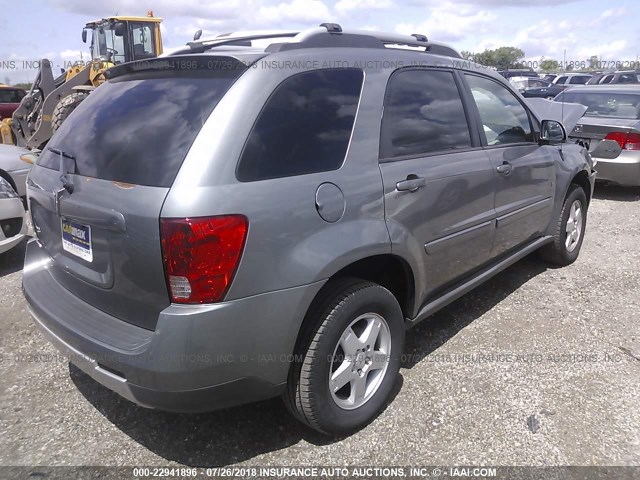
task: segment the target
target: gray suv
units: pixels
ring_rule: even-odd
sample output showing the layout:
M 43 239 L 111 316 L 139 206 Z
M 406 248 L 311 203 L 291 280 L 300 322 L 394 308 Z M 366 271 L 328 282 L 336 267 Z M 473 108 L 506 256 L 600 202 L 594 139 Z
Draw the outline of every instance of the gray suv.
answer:
M 36 237 L 28 245 L 22 286 L 36 323 L 71 362 L 102 384 L 141 406 L 179 412 L 207 411 L 281 395 L 294 415 L 312 428 L 331 434 L 350 433 L 371 421 L 387 401 L 400 369 L 406 330 L 524 256 L 539 250 L 544 258 L 562 266 L 575 261 L 581 246 L 595 176 L 589 154 L 576 144 L 561 144 L 567 135 L 559 122 L 537 118 L 522 98 L 499 74 L 468 64 L 450 47 L 428 41 L 426 37 L 344 31 L 336 24 L 325 24 L 306 31 L 264 36 L 221 37 L 194 42 L 170 56 L 116 66 L 108 72 L 108 81 L 93 92 L 57 131 L 28 177 L 28 195 Z M 268 48 L 246 46 L 250 41 L 272 37 Z

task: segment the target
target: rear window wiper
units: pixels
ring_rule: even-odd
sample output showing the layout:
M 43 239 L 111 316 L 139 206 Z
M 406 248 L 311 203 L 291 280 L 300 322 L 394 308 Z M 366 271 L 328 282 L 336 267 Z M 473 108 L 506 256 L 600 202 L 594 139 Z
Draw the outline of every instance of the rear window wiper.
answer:
M 74 161 L 74 171 L 77 167 L 76 160 L 74 156 L 65 152 L 61 150 L 55 149 L 51 147 L 47 147 L 48 150 L 57 155 L 59 155 L 59 170 L 60 174 L 59 178 L 64 188 L 70 195 L 73 191 L 73 185 L 69 181 L 68 176 L 68 172 L 65 168 L 64 163 L 64 158 L 68 158 Z

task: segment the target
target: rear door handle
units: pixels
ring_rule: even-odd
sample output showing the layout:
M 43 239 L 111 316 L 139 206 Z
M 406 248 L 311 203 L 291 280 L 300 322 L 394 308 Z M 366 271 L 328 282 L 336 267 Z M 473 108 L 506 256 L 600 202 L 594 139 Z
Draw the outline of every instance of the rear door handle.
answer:
M 511 173 L 512 169 L 512 165 L 508 162 L 505 161 L 500 165 L 496 167 L 497 172 L 503 175 L 507 175 Z
M 414 192 L 427 184 L 425 178 L 419 177 L 415 175 L 409 175 L 406 180 L 400 181 L 396 183 L 396 189 L 399 191 L 403 191 Z

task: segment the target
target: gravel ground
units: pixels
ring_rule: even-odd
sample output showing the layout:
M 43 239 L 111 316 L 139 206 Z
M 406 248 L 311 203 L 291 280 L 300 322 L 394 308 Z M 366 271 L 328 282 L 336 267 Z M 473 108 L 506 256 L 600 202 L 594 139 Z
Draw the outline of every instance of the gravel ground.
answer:
M 294 422 L 278 399 L 204 415 L 178 415 L 141 409 L 112 393 L 65 361 L 42 362 L 43 355 L 56 353 L 31 322 L 20 288 L 24 245 L 0 257 L 0 465 L 153 465 L 184 464 L 192 466 L 251 465 L 450 465 L 473 464 L 506 465 L 640 465 L 640 190 L 599 187 L 589 213 L 587 234 L 579 261 L 565 269 L 550 269 L 532 257 L 522 261 L 408 332 L 408 356 L 391 403 L 373 424 L 347 439 L 324 438 Z

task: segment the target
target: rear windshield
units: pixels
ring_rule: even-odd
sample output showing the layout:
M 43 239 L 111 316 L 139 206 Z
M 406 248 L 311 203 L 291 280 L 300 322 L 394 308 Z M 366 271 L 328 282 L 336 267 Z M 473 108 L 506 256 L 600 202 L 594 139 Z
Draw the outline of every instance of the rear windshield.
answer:
M 53 148 L 75 158 L 75 173 L 84 176 L 140 185 L 164 187 L 171 186 L 188 151 L 198 133 L 216 105 L 233 82 L 243 71 L 239 69 L 199 71 L 177 71 L 129 74 L 109 81 L 91 93 L 63 123 L 40 156 L 38 164 L 46 168 L 59 169 L 59 157 L 48 149 Z
M 609 117 L 627 119 L 640 119 L 640 95 L 636 94 L 626 94 L 602 92 L 563 92 L 554 100 L 558 102 L 577 103 L 586 106 L 587 110 L 584 115 L 594 117 Z

